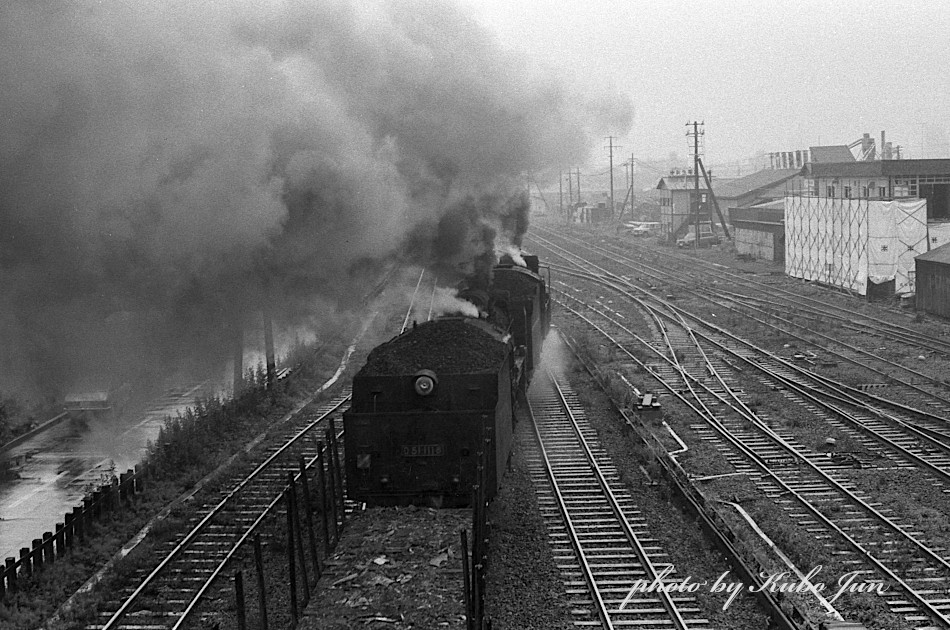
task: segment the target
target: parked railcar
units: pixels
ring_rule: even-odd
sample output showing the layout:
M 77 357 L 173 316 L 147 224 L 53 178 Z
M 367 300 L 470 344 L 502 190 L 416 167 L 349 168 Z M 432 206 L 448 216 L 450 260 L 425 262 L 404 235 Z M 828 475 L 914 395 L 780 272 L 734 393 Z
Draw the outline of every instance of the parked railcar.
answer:
M 495 496 L 510 455 L 515 407 L 538 364 L 542 342 L 550 323 L 550 297 L 536 257 L 526 257 L 527 268 L 505 261 L 494 269 L 494 283 L 488 291 L 472 291 L 460 294 L 477 305 L 484 318 L 445 317 L 416 326 L 373 350 L 353 382 L 352 406 L 344 415 L 347 490 L 350 498 L 373 505 L 424 504 L 446 506 L 469 505 L 476 478 L 477 455 L 480 450 L 487 452 L 487 498 Z

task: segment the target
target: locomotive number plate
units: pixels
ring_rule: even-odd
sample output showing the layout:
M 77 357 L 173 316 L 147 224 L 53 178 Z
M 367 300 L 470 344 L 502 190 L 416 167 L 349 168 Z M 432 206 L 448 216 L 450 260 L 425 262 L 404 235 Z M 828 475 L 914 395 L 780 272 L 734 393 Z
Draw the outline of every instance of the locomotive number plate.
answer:
M 402 456 L 407 457 L 439 457 L 444 456 L 444 445 L 440 444 L 432 444 L 430 445 L 403 445 L 401 448 Z

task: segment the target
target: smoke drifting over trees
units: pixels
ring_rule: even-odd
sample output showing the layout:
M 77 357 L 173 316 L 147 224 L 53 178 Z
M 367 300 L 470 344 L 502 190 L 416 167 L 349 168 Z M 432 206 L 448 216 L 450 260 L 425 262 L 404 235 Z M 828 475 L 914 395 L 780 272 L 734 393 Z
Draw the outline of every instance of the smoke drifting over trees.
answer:
M 470 243 L 477 258 L 484 238 L 517 241 L 524 227 L 523 173 L 541 174 L 582 160 L 593 138 L 628 126 L 631 105 L 617 95 L 578 95 L 532 64 L 496 46 L 491 36 L 446 2 L 267 1 L 186 3 L 10 2 L 0 7 L 0 305 L 1 388 L 59 394 L 82 373 L 130 372 L 138 363 L 177 365 L 199 357 L 209 362 L 227 354 L 228 327 L 241 312 L 253 316 L 266 302 L 284 323 L 304 323 L 358 290 L 353 269 L 369 261 L 396 257 L 432 265 Z

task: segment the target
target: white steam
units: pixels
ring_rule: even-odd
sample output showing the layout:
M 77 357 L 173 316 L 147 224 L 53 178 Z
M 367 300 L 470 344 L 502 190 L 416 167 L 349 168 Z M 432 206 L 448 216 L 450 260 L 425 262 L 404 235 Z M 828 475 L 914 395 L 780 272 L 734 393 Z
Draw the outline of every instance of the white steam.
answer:
M 462 315 L 470 317 L 479 317 L 479 311 L 476 305 L 458 297 L 458 290 L 444 287 L 437 287 L 432 298 L 431 316 L 433 319 L 443 315 Z

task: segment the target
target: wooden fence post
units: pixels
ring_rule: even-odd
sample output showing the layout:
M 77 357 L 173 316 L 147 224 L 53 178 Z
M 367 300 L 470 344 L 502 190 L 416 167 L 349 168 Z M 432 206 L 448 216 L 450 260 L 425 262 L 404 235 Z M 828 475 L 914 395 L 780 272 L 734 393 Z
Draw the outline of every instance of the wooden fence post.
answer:
M 296 494 L 296 485 L 293 473 L 288 471 L 288 479 L 290 503 L 289 508 L 292 512 L 293 527 L 295 534 L 295 539 L 302 578 L 303 594 L 303 605 L 305 608 L 309 601 L 309 578 L 305 562 L 305 557 L 304 544 Z
M 12 593 L 16 592 L 16 558 L 8 557 L 5 561 L 7 565 L 5 571 L 7 575 L 7 590 Z
M 319 580 L 321 576 L 321 568 L 320 568 L 316 541 L 315 537 L 313 517 L 313 509 L 305 460 L 303 455 L 301 454 L 298 461 L 304 501 L 304 505 L 307 524 L 308 538 L 311 554 L 311 559 L 314 569 L 315 580 Z
M 462 556 L 463 578 L 463 591 L 466 615 L 466 630 L 474 630 L 474 617 L 472 608 L 471 579 L 469 557 L 469 551 L 467 539 L 467 533 L 465 529 L 460 530 Z
M 328 428 L 327 433 L 327 442 L 326 459 L 328 468 L 329 484 L 329 498 L 331 511 L 330 512 L 333 528 L 334 540 L 339 541 L 339 523 L 337 511 L 335 470 L 333 464 L 332 439 L 332 432 Z
M 94 507 L 93 497 L 83 497 L 83 504 L 82 516 L 83 522 L 83 529 L 86 533 L 90 532 L 92 520 L 93 519 Z
M 32 559 L 34 573 L 38 573 L 43 567 L 43 539 L 32 539 L 32 547 L 30 551 Z
M 66 523 L 57 523 L 55 526 L 55 552 L 58 557 L 64 556 L 67 548 L 65 539 L 66 531 Z
M 253 542 L 254 548 L 254 555 L 258 587 L 259 610 L 262 630 L 268 630 L 268 623 L 266 597 L 266 586 L 264 573 L 260 535 L 255 533 Z
M 72 546 L 75 532 L 74 515 L 70 512 L 64 513 L 64 521 L 65 547 L 69 550 Z
M 318 455 L 317 464 L 320 488 L 320 511 L 322 520 L 325 551 L 325 558 L 329 556 L 331 551 L 331 542 L 328 519 L 327 506 L 327 484 L 326 475 L 324 469 L 324 445 L 322 441 L 318 441 Z
M 42 547 L 45 564 L 53 564 L 55 560 L 54 557 L 54 541 L 52 532 L 43 532 Z
M 236 608 L 236 613 L 238 630 L 246 630 L 247 626 L 246 621 L 245 598 L 243 584 L 243 576 L 241 571 L 237 570 L 234 574 L 234 584 Z
M 331 417 L 329 421 L 331 429 L 332 441 L 332 460 L 335 471 L 335 479 L 339 489 L 339 494 L 340 526 L 344 528 L 346 523 L 345 506 L 345 494 L 344 477 L 340 466 L 339 455 L 339 448 L 335 428 L 334 419 Z
M 84 541 L 85 534 L 84 521 L 84 507 L 74 507 L 72 511 L 73 517 L 74 534 L 80 543 Z
M 13 557 L 5 557 L 5 568 L 7 588 L 11 592 L 15 592 L 17 589 L 17 582 L 16 559 Z
M 290 606 L 292 622 L 292 627 L 296 627 L 298 623 L 298 615 L 296 585 L 296 574 L 293 523 L 292 508 L 289 494 L 291 489 L 287 488 L 284 492 L 284 501 L 286 509 L 287 519 L 287 548 L 288 572 L 290 583 Z
M 20 566 L 22 574 L 27 577 L 31 576 L 33 572 L 30 556 L 30 550 L 27 546 L 19 549 L 20 562 Z

